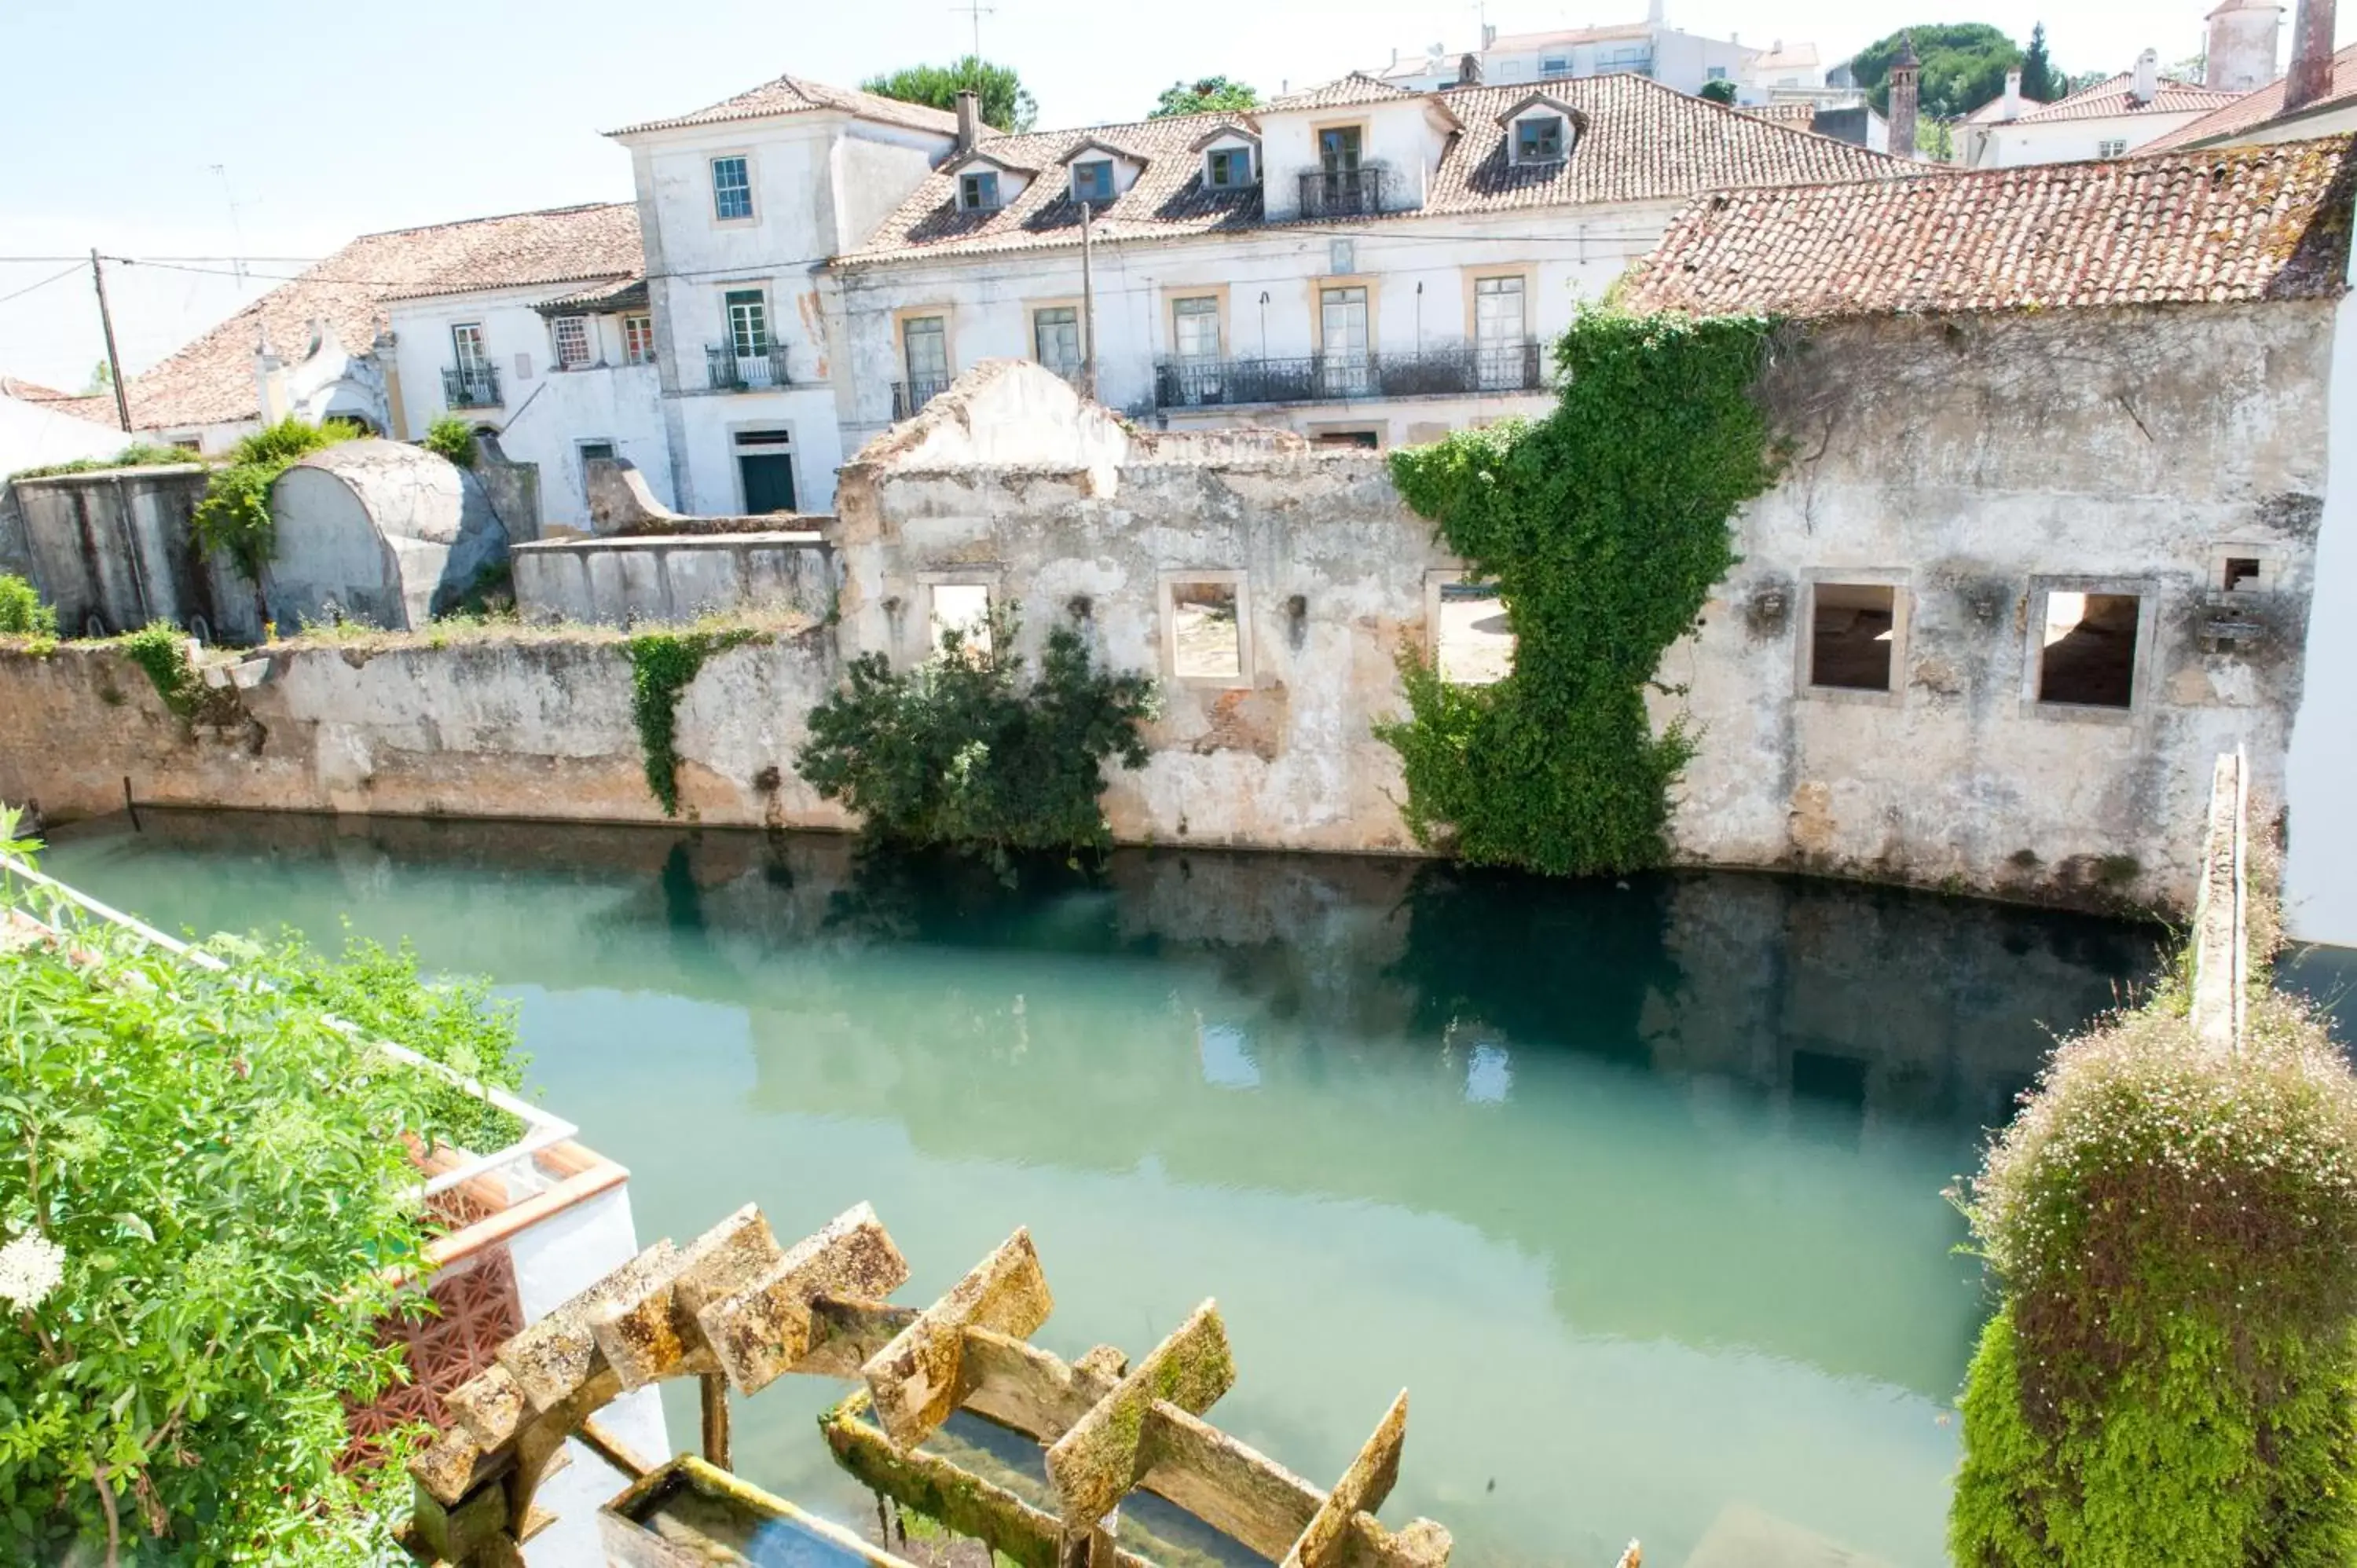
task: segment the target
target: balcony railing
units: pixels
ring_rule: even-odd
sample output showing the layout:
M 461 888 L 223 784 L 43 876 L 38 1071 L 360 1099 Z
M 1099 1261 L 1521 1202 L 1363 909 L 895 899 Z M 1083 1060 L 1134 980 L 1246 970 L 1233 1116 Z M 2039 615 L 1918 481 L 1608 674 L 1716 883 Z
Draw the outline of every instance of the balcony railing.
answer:
M 1307 171 L 1300 175 L 1300 214 L 1305 218 L 1322 218 L 1375 214 L 1383 210 L 1383 192 L 1386 170 L 1379 166 L 1366 166 L 1352 169 L 1328 169 Z
M 893 419 L 897 422 L 912 416 L 951 385 L 951 379 L 946 377 L 892 383 Z
M 706 346 L 708 383 L 714 391 L 746 391 L 784 387 L 790 384 L 787 349 L 783 345 L 772 343 L 757 354 L 744 354 L 729 344 Z
M 496 371 L 488 364 L 443 370 L 443 377 L 447 407 L 454 408 L 497 407 L 501 402 Z
M 1407 352 L 1245 359 L 1165 358 L 1157 363 L 1156 405 L 1162 409 L 1262 403 L 1318 403 L 1378 398 L 1463 395 L 1536 390 L 1544 386 L 1544 354 L 1537 341 L 1507 344 L 1445 347 Z

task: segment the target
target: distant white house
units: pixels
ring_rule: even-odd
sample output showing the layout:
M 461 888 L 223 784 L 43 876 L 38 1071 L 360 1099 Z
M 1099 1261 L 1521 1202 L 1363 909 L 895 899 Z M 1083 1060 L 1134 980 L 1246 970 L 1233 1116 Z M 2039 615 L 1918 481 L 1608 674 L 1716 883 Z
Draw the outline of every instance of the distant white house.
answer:
M 112 399 L 69 394 L 0 375 L 0 478 L 24 469 L 87 458 L 111 456 L 133 440 L 116 424 Z
M 1725 81 L 1736 86 L 1740 102 L 1770 102 L 1775 83 L 1786 81 L 1793 93 L 1824 89 L 1824 73 L 1813 44 L 1778 42 L 1767 49 L 1688 33 L 1666 25 L 1662 0 L 1652 0 L 1645 20 L 1617 24 L 1505 35 L 1485 26 L 1479 48 L 1452 51 L 1437 43 L 1422 49 L 1394 50 L 1389 62 L 1363 73 L 1392 86 L 1415 91 L 1439 91 L 1458 81 L 1462 59 L 1469 54 L 1477 61 L 1481 81 L 1493 86 L 1626 73 L 1647 76 L 1680 91 L 1697 95 L 1708 82 Z
M 2021 97 L 2019 71 L 2007 73 L 2006 92 L 1966 117 L 1956 132 L 1955 161 L 1965 167 L 1992 168 L 2116 158 L 2138 152 L 2235 100 L 2233 93 L 2159 74 L 2157 52 L 2147 48 L 2138 58 L 2134 70 L 2044 105 Z

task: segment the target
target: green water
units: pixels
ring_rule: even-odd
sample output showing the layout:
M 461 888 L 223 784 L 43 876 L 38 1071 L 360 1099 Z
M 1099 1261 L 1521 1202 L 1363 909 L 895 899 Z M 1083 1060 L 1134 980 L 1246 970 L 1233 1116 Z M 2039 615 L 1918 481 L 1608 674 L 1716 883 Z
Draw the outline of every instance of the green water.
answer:
M 1215 1419 L 1303 1474 L 1330 1482 L 1403 1385 L 1413 1393 L 1406 1467 L 1384 1518 L 1435 1517 L 1455 1532 L 1460 1563 L 1606 1563 L 1634 1536 L 1652 1565 L 1780 1563 L 1766 1541 L 1821 1542 L 1888 1564 L 1936 1563 L 1955 1438 L 1950 1409 L 1985 1305 L 1944 1188 L 2036 1070 L 2051 1034 L 2076 1026 L 2155 963 L 2151 934 L 2104 922 L 1769 877 L 1684 875 L 1565 886 L 1382 862 L 1170 853 L 1121 854 L 1100 882 L 1004 888 L 985 875 L 858 868 L 839 839 L 146 813 L 138 835 L 118 822 L 64 835 L 55 871 L 164 925 L 411 937 L 430 966 L 489 972 L 521 1006 L 533 1082 L 594 1146 L 629 1165 L 640 1239 L 688 1237 L 749 1198 L 788 1236 L 870 1199 L 915 1268 L 901 1300 L 928 1301 L 1019 1224 L 1031 1227 L 1059 1306 L 1039 1340 L 1069 1357 L 1105 1340 L 1141 1355 L 1205 1295 L 1219 1298 L 1241 1374 Z M 736 1458 L 748 1477 L 844 1520 L 873 1516 L 828 1460 L 811 1420 L 836 1389 L 792 1379 L 738 1406 Z M 671 1408 L 674 1441 L 694 1440 L 685 1403 Z

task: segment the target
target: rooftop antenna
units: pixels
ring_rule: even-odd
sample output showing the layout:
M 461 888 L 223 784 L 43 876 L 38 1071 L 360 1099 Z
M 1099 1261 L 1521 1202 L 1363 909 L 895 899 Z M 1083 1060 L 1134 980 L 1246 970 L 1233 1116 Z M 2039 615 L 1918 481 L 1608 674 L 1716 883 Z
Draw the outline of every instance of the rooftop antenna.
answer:
M 240 204 L 236 201 L 223 163 L 208 166 L 221 179 L 231 225 L 234 251 L 232 257 L 232 275 L 241 285 L 246 281 L 246 264 L 243 256 L 244 249 L 239 215 Z
M 966 4 L 950 6 L 951 11 L 967 13 L 972 20 L 973 33 L 973 54 L 977 60 L 981 58 L 980 31 L 980 22 L 983 16 L 996 16 L 996 8 L 979 4 L 979 0 L 967 0 Z

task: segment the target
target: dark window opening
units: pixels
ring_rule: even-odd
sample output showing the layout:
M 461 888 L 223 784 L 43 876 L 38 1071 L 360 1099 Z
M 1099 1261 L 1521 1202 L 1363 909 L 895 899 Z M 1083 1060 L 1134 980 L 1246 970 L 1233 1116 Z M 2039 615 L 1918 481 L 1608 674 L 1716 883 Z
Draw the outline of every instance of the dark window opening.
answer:
M 1796 1098 L 1835 1103 L 1862 1112 L 1867 1098 L 1869 1063 L 1856 1058 L 1795 1047 L 1791 1056 L 1792 1090 Z
M 1313 444 L 1319 446 L 1378 450 L 1381 444 L 1379 432 L 1371 430 L 1318 432 L 1313 437 Z
M 2228 557 L 2224 562 L 2223 588 L 2227 591 L 2234 591 L 2247 584 L 2255 589 L 2262 575 L 2261 563 L 2257 558 L 2243 557 Z
M 1824 584 L 1814 586 L 1809 682 L 1814 686 L 1886 692 L 1891 690 L 1895 623 L 1896 590 L 1888 585 Z
M 1515 123 L 1517 161 L 1526 163 L 1560 161 L 1564 156 L 1564 122 L 1561 116 L 1530 117 Z
M 2045 703 L 2127 708 L 2132 703 L 2140 600 L 2137 595 L 2053 591 L 2048 595 L 2040 661 L 2039 700 Z
M 737 433 L 734 438 L 747 516 L 792 512 L 797 509 L 790 431 L 750 431 Z

